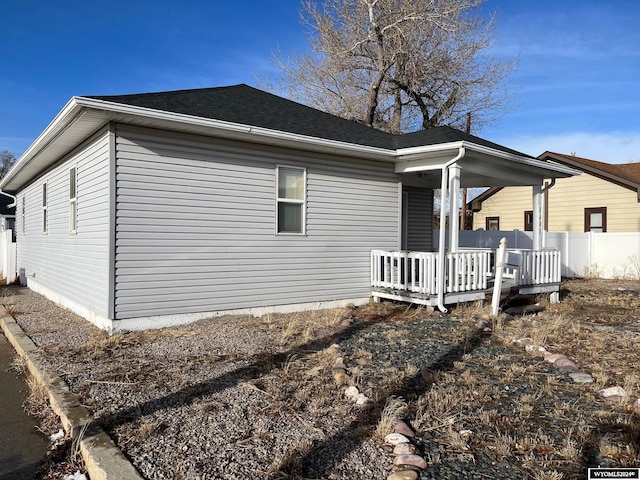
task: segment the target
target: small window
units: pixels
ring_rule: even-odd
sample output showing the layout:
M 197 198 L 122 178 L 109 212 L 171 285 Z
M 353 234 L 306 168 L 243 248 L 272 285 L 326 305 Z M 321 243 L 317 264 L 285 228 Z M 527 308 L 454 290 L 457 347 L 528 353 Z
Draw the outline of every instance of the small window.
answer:
M 524 214 L 524 231 L 533 231 L 533 211 L 525 211 Z
M 585 208 L 584 212 L 585 212 L 585 225 L 584 232 L 607 232 L 607 207 L 598 207 L 596 208 Z
M 486 230 L 493 230 L 498 231 L 500 230 L 500 226 L 499 217 L 486 217 Z
M 22 235 L 25 235 L 26 229 L 26 198 L 24 195 L 21 200 L 21 231 Z
M 277 166 L 277 233 L 286 234 L 304 234 L 305 230 L 305 216 L 306 172 L 304 168 L 286 167 Z
M 77 229 L 77 171 L 75 166 L 69 170 L 69 229 L 70 233 L 76 233 Z
M 45 182 L 42 186 L 42 232 L 46 234 L 48 225 L 48 217 L 47 194 L 47 185 Z

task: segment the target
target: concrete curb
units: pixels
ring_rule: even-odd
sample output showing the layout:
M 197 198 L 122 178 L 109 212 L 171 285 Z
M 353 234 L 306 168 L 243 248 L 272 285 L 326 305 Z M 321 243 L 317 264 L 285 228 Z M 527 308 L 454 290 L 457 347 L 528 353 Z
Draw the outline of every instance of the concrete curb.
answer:
M 35 345 L 7 311 L 4 306 L 0 304 L 0 324 L 5 335 L 16 351 L 24 360 L 31 375 L 48 388 L 50 405 L 54 411 L 61 419 L 65 431 L 70 433 L 71 437 L 79 442 L 80 451 L 91 480 L 144 480 L 103 429 L 94 420 L 86 408 L 81 405 L 75 394 L 71 393 L 65 382 L 56 375 L 52 374 L 42 361 Z

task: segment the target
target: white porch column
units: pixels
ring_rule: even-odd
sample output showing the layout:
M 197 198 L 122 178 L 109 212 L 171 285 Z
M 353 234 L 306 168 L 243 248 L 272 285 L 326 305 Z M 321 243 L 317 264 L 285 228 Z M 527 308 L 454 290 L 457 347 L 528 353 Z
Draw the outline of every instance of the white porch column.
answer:
M 450 208 L 449 223 L 450 252 L 457 252 L 459 248 L 459 221 L 460 217 L 458 212 L 459 208 L 460 180 L 461 170 L 457 163 L 455 163 L 448 167 L 449 173 L 449 187 L 448 191 Z
M 542 185 L 532 185 L 533 195 L 532 194 L 533 205 L 533 250 L 538 251 L 543 249 L 544 245 L 544 225 L 545 221 L 544 216 L 544 194 Z

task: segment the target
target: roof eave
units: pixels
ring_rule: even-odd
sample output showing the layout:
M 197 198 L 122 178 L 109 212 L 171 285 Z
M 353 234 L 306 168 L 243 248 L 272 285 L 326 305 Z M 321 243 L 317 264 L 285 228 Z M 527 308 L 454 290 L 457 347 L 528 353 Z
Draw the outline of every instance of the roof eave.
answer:
M 136 124 L 136 122 L 155 128 L 174 128 L 179 131 L 248 141 L 254 143 L 293 148 L 306 148 L 313 151 L 331 154 L 342 154 L 390 162 L 395 161 L 396 150 L 350 143 L 253 126 L 135 106 L 84 97 L 73 97 L 21 157 L 0 183 L 0 188 L 14 191 L 27 181 L 20 181 L 20 175 L 53 141 L 60 140 L 74 121 L 87 112 L 92 112 L 96 120 L 86 133 L 86 137 L 110 121 Z M 42 172 L 49 165 L 58 160 L 59 156 L 54 159 L 43 159 L 38 170 Z
M 63 108 L 27 149 L 4 177 L 0 181 L 0 190 L 6 189 L 25 167 L 29 165 L 34 157 L 48 145 L 50 144 L 62 135 L 68 126 L 72 124 L 74 119 L 78 116 L 81 110 L 77 102 L 78 97 L 72 97 Z
M 465 156 L 473 154 L 506 160 L 525 167 L 538 169 L 542 172 L 548 172 L 550 177 L 564 178 L 581 174 L 580 171 L 569 167 L 553 164 L 534 158 L 508 152 L 467 141 L 459 141 L 440 144 L 405 148 L 397 150 L 398 166 L 396 170 L 411 171 L 434 169 L 440 168 L 443 158 L 443 154 L 449 153 L 454 156 L 461 147 L 465 149 Z
M 77 141 L 82 141 L 111 121 L 143 125 L 163 129 L 174 129 L 179 131 L 239 140 L 260 144 L 300 149 L 329 154 L 345 155 L 399 164 L 416 162 L 423 165 L 415 167 L 422 169 L 436 169 L 454 153 L 462 147 L 473 154 L 503 159 L 532 168 L 542 169 L 562 178 L 581 173 L 568 167 L 518 155 L 466 141 L 461 141 L 398 149 L 388 149 L 315 137 L 224 121 L 124 104 L 86 97 L 72 97 L 65 106 L 25 152 L 14 166 L 0 182 L 0 189 L 15 192 L 77 146 Z
M 572 160 L 563 155 L 548 151 L 546 151 L 537 158 L 547 158 L 556 162 L 560 162 L 571 166 L 578 170 L 612 182 L 635 191 L 638 192 L 638 200 L 640 203 L 640 185 L 631 179 L 620 176 L 581 162 Z

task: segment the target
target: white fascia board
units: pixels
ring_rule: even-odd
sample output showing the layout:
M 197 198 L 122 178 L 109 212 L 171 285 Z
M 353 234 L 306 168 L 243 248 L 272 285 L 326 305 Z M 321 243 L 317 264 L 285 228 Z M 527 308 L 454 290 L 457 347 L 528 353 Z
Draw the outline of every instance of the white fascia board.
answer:
M 527 166 L 539 168 L 556 172 L 571 176 L 579 175 L 581 172 L 578 170 L 563 166 L 546 162 L 533 158 L 529 158 L 524 156 L 518 155 L 473 143 L 463 142 L 465 148 L 470 151 L 474 151 L 483 154 L 501 158 Z
M 395 173 L 408 173 L 412 172 L 436 170 L 440 169 L 458 155 L 464 142 L 451 142 L 449 143 L 407 148 L 397 150 Z
M 213 133 L 217 132 L 223 136 L 229 136 L 259 143 L 284 146 L 301 149 L 305 146 L 316 151 L 333 154 L 351 155 L 391 162 L 395 161 L 396 150 L 385 149 L 313 137 L 253 126 L 135 106 L 84 97 L 74 96 L 70 100 L 32 144 L 0 182 L 0 190 L 4 187 L 27 166 L 49 145 L 64 134 L 83 111 L 89 110 L 104 112 L 104 124 L 118 116 L 143 118 L 150 121 L 157 120 L 159 128 L 165 128 L 172 123 L 182 125 L 182 130 L 188 132 L 192 126 L 195 133 L 202 133 L 203 128 Z
M 441 153 L 447 150 L 453 150 L 458 151 L 461 146 L 466 146 L 466 142 L 460 141 L 453 142 L 438 144 L 404 148 L 396 150 L 396 154 L 399 161 L 401 161 L 405 158 L 418 156 L 422 157 L 426 157 Z
M 116 113 L 166 121 L 207 128 L 233 134 L 246 135 L 253 137 L 262 137 L 261 143 L 267 143 L 293 146 L 298 148 L 302 145 L 308 145 L 329 153 L 351 152 L 367 156 L 374 156 L 393 161 L 396 154 L 395 150 L 361 145 L 280 131 L 266 128 L 183 114 L 170 112 L 82 97 L 77 97 L 78 104 L 88 108 L 103 110 Z
M 569 176 L 580 175 L 580 171 L 562 165 L 554 164 L 536 159 L 514 154 L 474 143 L 465 141 L 458 141 L 440 144 L 405 148 L 397 150 L 397 159 L 396 172 L 400 173 L 424 170 L 434 170 L 442 167 L 448 159 L 445 155 L 450 153 L 454 156 L 461 147 L 465 148 L 467 154 L 474 152 L 506 160 L 526 166 L 539 168 Z
M 29 163 L 34 156 L 61 135 L 77 116 L 80 112 L 81 108 L 79 108 L 76 101 L 77 97 L 72 97 L 63 108 L 21 156 L 18 160 L 0 182 L 0 190 L 17 174 Z

